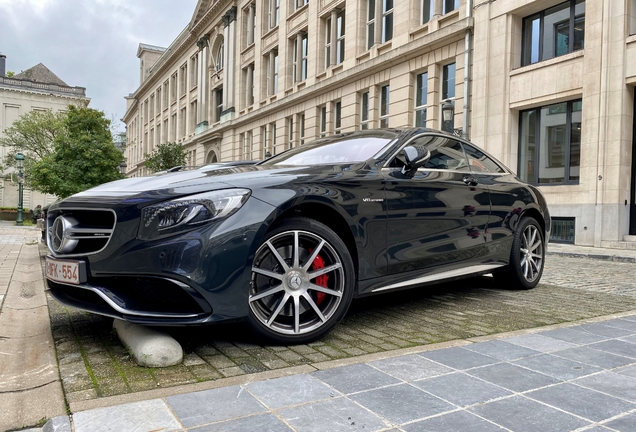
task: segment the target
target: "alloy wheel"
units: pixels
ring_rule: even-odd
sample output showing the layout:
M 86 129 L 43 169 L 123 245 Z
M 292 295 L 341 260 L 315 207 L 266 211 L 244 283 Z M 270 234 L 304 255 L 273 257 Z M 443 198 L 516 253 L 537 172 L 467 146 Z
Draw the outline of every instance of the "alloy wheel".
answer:
M 300 230 L 290 230 L 278 234 L 264 242 L 257 251 L 253 265 L 249 299 L 249 305 L 254 315 L 263 326 L 276 333 L 294 335 L 306 334 L 319 328 L 329 321 L 336 312 L 344 294 L 345 278 L 343 263 L 332 245 L 318 234 Z
M 543 265 L 544 254 L 542 237 L 537 227 L 530 223 L 525 229 L 521 237 L 521 244 L 520 251 L 521 257 L 520 264 L 522 273 L 525 279 L 529 282 L 533 282 L 540 276 Z

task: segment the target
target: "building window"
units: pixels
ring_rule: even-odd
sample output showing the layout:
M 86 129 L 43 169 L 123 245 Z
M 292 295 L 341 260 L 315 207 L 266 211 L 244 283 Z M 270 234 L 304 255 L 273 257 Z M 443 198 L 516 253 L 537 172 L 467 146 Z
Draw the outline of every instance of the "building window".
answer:
M 375 43 L 375 12 L 376 14 L 375 7 L 375 0 L 367 0 L 367 23 L 366 46 L 367 50 L 371 48 Z
M 441 13 L 446 14 L 454 10 L 458 9 L 460 4 L 460 0 L 443 0 L 443 9 Z
M 155 114 L 155 97 L 153 93 L 150 97 L 149 104 L 149 110 L 150 108 L 149 116 L 151 121 Z
M 198 55 L 196 55 L 192 57 L 190 61 L 191 65 L 190 78 L 190 87 L 192 88 L 198 85 Z
M 392 39 L 393 33 L 393 8 L 394 0 L 382 0 L 382 43 L 386 42 Z
M 198 123 L 197 118 L 197 101 L 193 101 L 190 105 L 190 125 L 189 131 L 190 133 L 194 133 L 194 132 Z
M 293 43 L 293 53 L 292 70 L 294 83 L 306 80 L 307 76 L 307 67 L 308 45 L 307 34 L 303 33 L 299 33 Z
M 297 10 L 306 5 L 309 3 L 309 0 L 292 0 L 293 8 L 292 10 Z
M 299 114 L 297 117 L 297 121 L 299 137 L 299 144 L 302 145 L 305 143 L 305 114 L 303 113 L 304 114 Z
M 369 50 L 376 42 L 377 39 L 382 43 L 384 43 L 391 40 L 393 36 L 393 22 L 394 0 L 367 0 L 367 10 L 366 12 L 367 18 L 366 46 Z M 381 22 L 377 22 L 379 18 Z M 377 6 L 379 9 L 375 10 Z
M 240 135 L 242 149 L 241 156 L 241 160 L 252 160 L 252 132 L 248 131 Z
M 341 101 L 337 101 L 334 105 L 334 133 L 336 134 L 340 134 L 341 132 L 341 117 L 342 105 Z
M 163 107 L 164 111 L 167 107 L 168 109 L 169 101 L 169 82 L 168 80 L 164 82 L 163 87 Z
M 176 139 L 177 117 L 177 114 L 176 113 L 171 116 L 170 135 L 170 141 L 175 143 Z
M 269 144 L 266 149 L 266 151 L 269 151 L 270 155 L 273 155 L 276 147 L 276 134 L 277 136 L 276 123 L 274 122 L 269 124 Z
M 245 107 L 253 106 L 254 100 L 254 64 L 252 63 L 246 67 L 243 71 L 243 82 L 245 94 Z
M 343 10 L 339 11 L 333 10 L 330 17 L 325 20 L 325 69 L 333 65 L 342 63 L 344 61 L 345 45 L 345 11 Z
M 175 72 L 171 77 L 171 103 L 172 103 L 176 102 L 177 94 L 177 73 Z
M 280 1 L 281 0 L 266 0 L 268 3 L 268 18 L 269 28 L 271 29 L 279 25 Z
M 535 184 L 579 184 L 581 131 L 582 111 L 582 100 L 577 100 L 528 110 L 520 112 L 519 163 L 518 176 L 524 181 Z
M 278 49 L 270 51 L 267 57 L 267 95 L 270 96 L 274 95 L 278 93 L 279 62 L 278 57 Z
M 289 116 L 286 121 L 287 127 L 287 140 L 288 140 L 286 149 L 291 149 L 295 140 L 294 133 L 294 121 L 293 116 Z
M 319 108 L 319 118 L 320 124 L 319 137 L 322 138 L 326 137 L 327 125 L 327 111 L 326 106 L 323 106 Z
M 187 64 L 183 64 L 180 69 L 180 85 L 179 83 L 180 89 L 180 96 L 184 96 L 186 94 L 187 88 L 186 90 L 187 80 Z
M 415 127 L 426 127 L 427 114 L 427 110 L 428 82 L 428 73 L 425 72 L 417 75 L 416 81 L 415 102 Z
M 421 0 L 422 15 L 421 13 L 422 20 L 421 23 L 423 24 L 427 23 L 431 20 L 434 15 L 434 8 L 435 0 Z
M 360 116 L 360 129 L 365 130 L 369 129 L 370 117 L 370 94 L 368 91 L 360 94 L 360 105 L 361 109 Z
M 161 94 L 161 87 L 158 87 L 156 91 L 156 105 L 157 113 L 160 114 L 162 109 L 161 105 L 162 101 Z
M 218 72 L 222 70 L 224 66 L 224 42 L 221 42 L 217 51 L 216 56 L 216 71 Z
M 180 127 L 180 133 L 179 138 L 184 138 L 186 134 L 186 109 L 185 107 L 180 110 L 180 117 L 179 121 Z
M 249 46 L 253 44 L 255 40 L 256 22 L 255 13 L 256 9 L 256 5 L 253 3 L 247 6 L 243 11 L 244 20 L 243 20 L 245 31 L 245 47 Z
M 456 65 L 457 64 L 453 63 L 448 65 L 443 66 L 442 75 L 442 100 L 449 100 L 454 105 L 454 99 L 456 94 L 455 90 L 456 84 Z M 450 123 L 447 127 L 450 129 L 454 130 L 454 117 Z
M 380 115 L 379 120 L 380 124 L 380 128 L 389 128 L 389 114 L 390 98 L 389 100 L 390 92 L 390 86 L 386 85 L 381 87 L 380 96 Z
M 527 17 L 523 19 L 522 40 L 522 66 L 531 64 L 573 52 L 584 48 L 585 21 L 585 0 L 571 0 Z
M 575 244 L 575 218 L 571 217 L 554 217 L 551 221 L 550 242 L 561 243 L 566 243 Z
M 214 90 L 214 122 L 220 122 L 223 109 L 223 89 L 224 88 L 220 87 Z

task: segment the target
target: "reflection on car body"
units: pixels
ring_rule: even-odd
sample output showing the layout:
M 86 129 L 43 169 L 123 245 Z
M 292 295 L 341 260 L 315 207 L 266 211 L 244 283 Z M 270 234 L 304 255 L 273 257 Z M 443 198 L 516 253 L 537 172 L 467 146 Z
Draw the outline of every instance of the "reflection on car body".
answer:
M 294 148 L 256 164 L 215 164 L 195 170 L 179 171 L 156 177 L 127 179 L 99 186 L 51 205 L 47 215 L 51 268 L 67 269 L 75 278 L 46 274 L 51 294 L 62 303 L 92 312 L 143 324 L 164 325 L 186 325 L 245 319 L 258 334 L 281 343 L 304 343 L 322 336 L 343 318 L 353 298 L 457 278 L 489 273 L 511 286 L 528 289 L 537 285 L 542 273 L 550 216 L 544 199 L 537 189 L 524 183 L 492 157 L 466 141 L 432 129 L 383 129 L 338 135 Z M 50 237 L 54 225 L 62 237 Z

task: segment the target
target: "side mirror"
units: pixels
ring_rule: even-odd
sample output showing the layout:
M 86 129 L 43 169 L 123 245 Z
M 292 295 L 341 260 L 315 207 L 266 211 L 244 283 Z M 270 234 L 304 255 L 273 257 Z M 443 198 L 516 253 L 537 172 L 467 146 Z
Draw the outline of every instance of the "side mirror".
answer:
M 429 149 L 422 145 L 414 145 L 405 147 L 402 151 L 404 160 L 403 161 L 405 165 L 402 171 L 405 175 L 413 176 L 415 172 L 419 168 L 425 165 L 430 159 L 431 155 Z

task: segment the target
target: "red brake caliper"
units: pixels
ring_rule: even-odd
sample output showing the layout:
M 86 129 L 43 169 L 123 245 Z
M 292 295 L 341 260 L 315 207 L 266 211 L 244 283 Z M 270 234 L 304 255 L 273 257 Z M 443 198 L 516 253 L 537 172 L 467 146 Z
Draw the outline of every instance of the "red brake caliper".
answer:
M 325 267 L 325 261 L 319 254 L 314 260 L 312 264 L 312 270 L 315 271 L 321 269 Z M 326 288 L 328 283 L 329 278 L 330 277 L 326 274 L 316 277 L 316 285 Z M 316 305 L 320 305 L 323 301 L 327 294 L 320 292 L 315 292 L 316 301 Z M 310 254 L 313 250 L 309 250 Z

